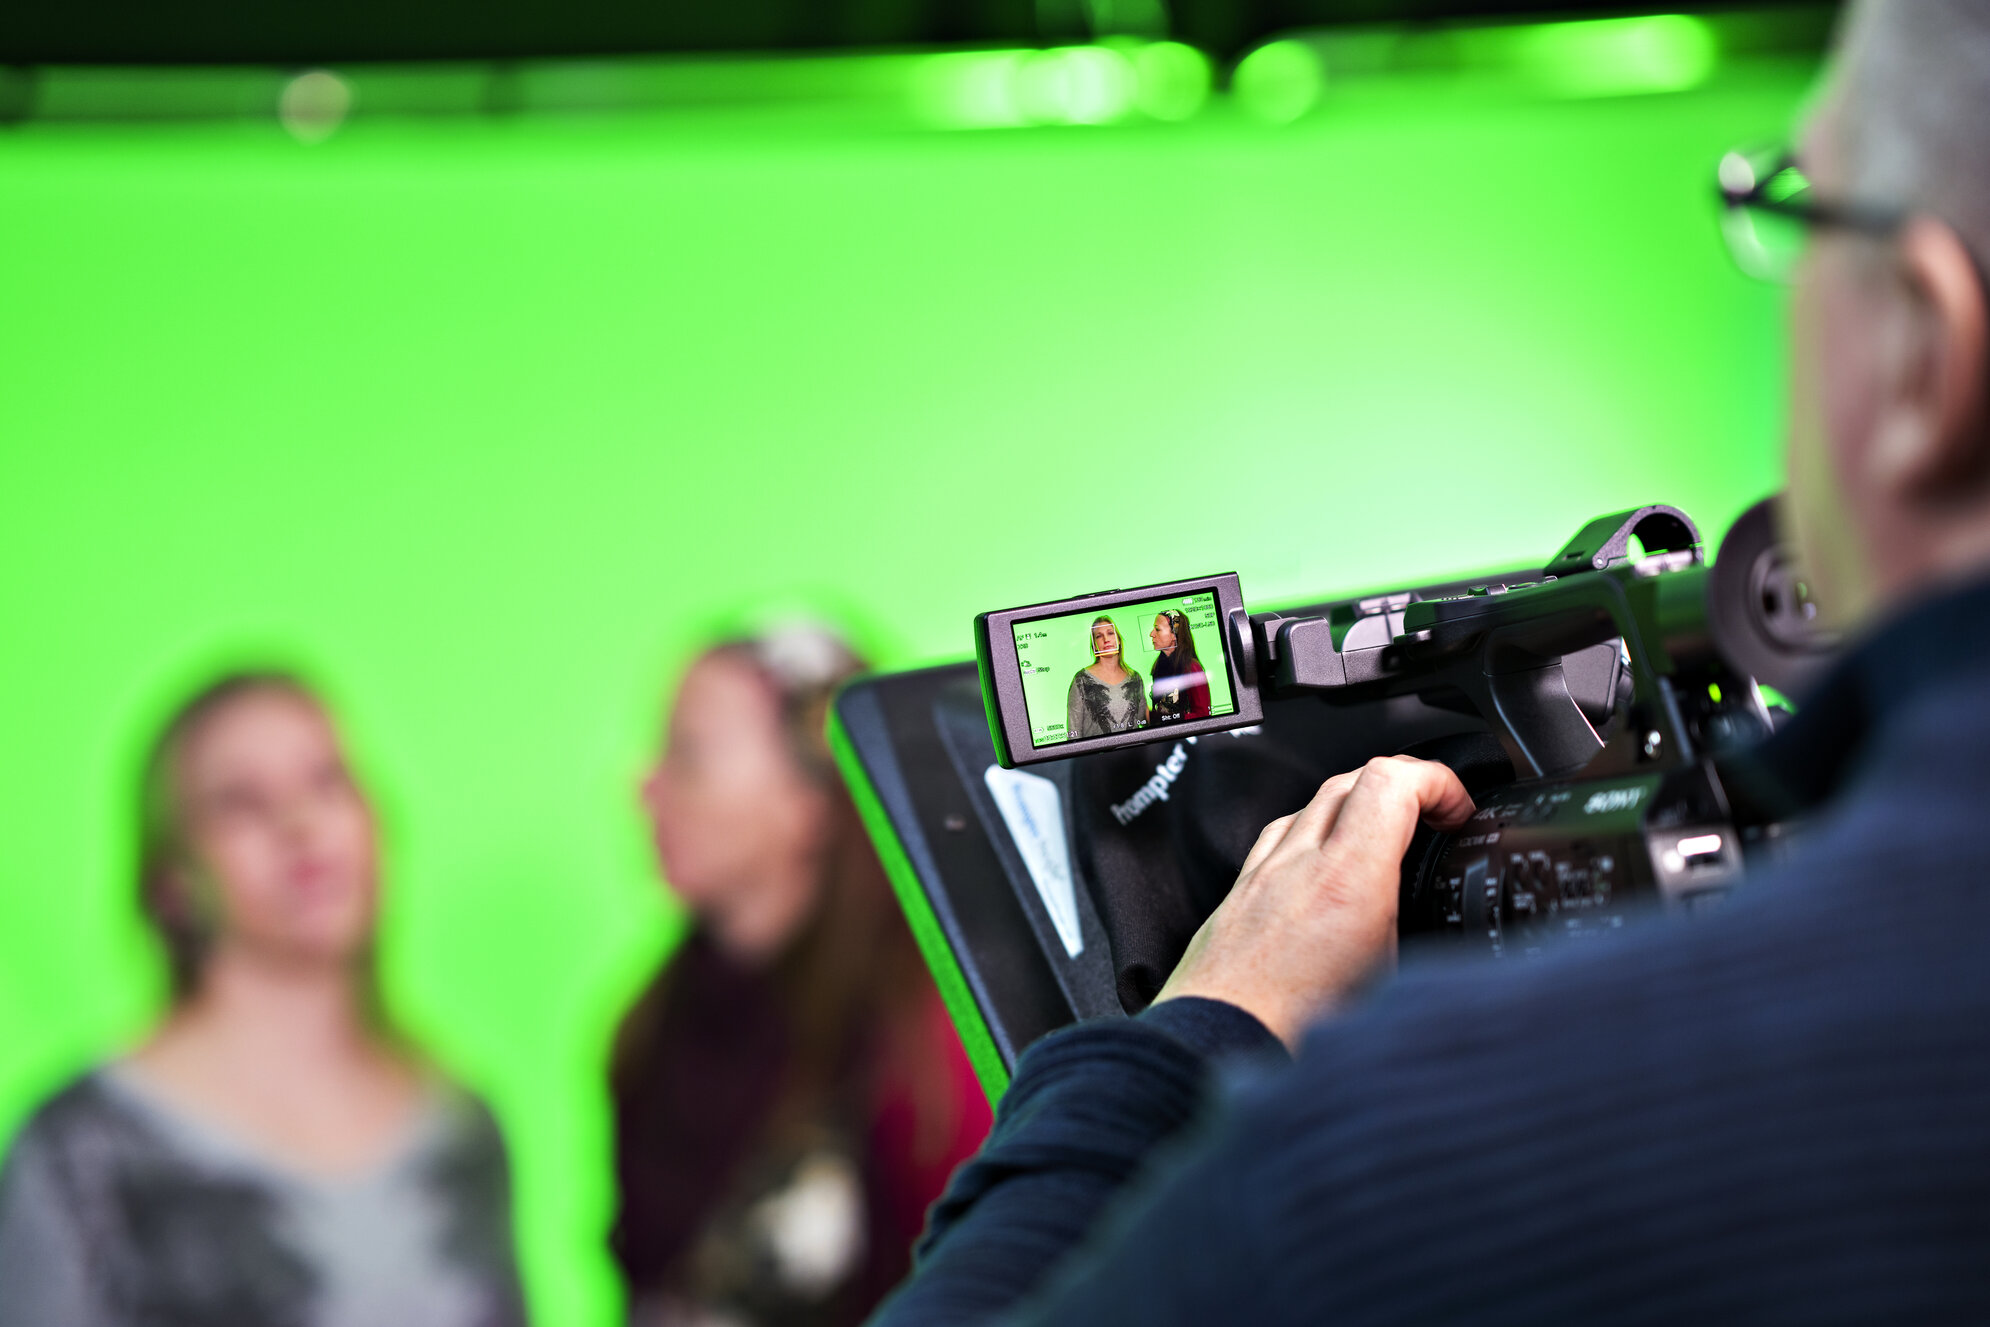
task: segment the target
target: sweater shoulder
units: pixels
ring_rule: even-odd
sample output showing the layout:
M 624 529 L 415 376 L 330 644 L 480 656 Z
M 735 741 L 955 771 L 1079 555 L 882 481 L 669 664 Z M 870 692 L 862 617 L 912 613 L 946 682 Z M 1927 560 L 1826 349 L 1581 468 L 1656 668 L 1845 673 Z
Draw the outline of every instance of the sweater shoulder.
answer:
M 100 1070 L 92 1070 L 76 1077 L 41 1102 L 15 1136 L 8 1155 L 29 1152 L 49 1153 L 130 1140 L 145 1133 L 143 1120 L 107 1087 Z

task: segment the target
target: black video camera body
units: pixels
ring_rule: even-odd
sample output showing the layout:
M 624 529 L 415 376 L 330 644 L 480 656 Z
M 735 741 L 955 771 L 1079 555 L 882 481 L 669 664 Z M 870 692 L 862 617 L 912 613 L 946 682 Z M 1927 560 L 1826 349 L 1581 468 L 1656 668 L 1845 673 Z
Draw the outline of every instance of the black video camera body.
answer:
M 1740 878 L 1747 860 L 1779 843 L 1785 828 L 1732 795 L 1724 756 L 1768 735 L 1775 720 L 1761 688 L 1794 693 L 1826 659 L 1832 643 L 1817 630 L 1809 592 L 1776 539 L 1772 505 L 1764 501 L 1738 519 L 1709 568 L 1693 521 L 1676 508 L 1650 505 L 1591 521 L 1540 572 L 1437 598 L 1400 594 L 1358 601 L 1323 616 L 1247 615 L 1236 575 L 1090 595 L 977 617 L 977 659 L 992 741 L 1004 767 L 1255 725 L 1266 697 L 1308 693 L 1347 707 L 1405 695 L 1481 718 L 1506 761 L 1497 778 L 1477 781 L 1478 812 L 1456 834 L 1421 833 L 1405 861 L 1400 918 L 1405 937 L 1527 952 L 1552 937 L 1577 937 L 1620 927 L 1634 909 L 1657 902 L 1692 909 L 1720 896 Z

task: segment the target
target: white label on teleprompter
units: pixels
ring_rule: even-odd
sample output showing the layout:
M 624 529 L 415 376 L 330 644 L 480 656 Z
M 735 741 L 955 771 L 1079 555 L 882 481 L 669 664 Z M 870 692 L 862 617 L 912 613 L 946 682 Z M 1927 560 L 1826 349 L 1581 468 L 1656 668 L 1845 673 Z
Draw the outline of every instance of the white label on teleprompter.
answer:
M 1075 891 L 1058 787 L 1049 779 L 991 764 L 983 777 L 1069 957 L 1076 958 L 1083 950 L 1075 900 Z

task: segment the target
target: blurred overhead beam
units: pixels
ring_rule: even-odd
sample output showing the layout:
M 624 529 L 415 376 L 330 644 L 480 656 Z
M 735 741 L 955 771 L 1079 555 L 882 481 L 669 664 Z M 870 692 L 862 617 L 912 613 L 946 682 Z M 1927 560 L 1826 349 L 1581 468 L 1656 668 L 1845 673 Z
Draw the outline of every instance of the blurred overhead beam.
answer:
M 249 120 L 276 120 L 304 142 L 323 141 L 346 121 L 492 115 L 806 109 L 826 116 L 941 129 L 962 129 L 1186 120 L 1210 98 L 1214 70 L 1205 54 L 1180 42 L 1117 38 L 1098 44 L 961 50 L 705 56 L 677 55 L 495 62 L 372 62 L 303 71 L 253 65 L 0 67 L 0 124 Z
M 1632 17 L 1350 25 L 1291 30 L 1253 48 L 1227 69 L 1187 42 L 1121 35 L 1062 45 L 708 54 L 683 53 L 519 60 L 342 62 L 308 69 L 272 64 L 0 65 L 0 124 L 274 120 L 301 142 L 322 142 L 353 120 L 580 113 L 739 112 L 807 108 L 818 121 L 968 130 L 1184 120 L 1225 105 L 1277 125 L 1328 110 L 1381 86 L 1427 99 L 1449 96 L 1576 99 L 1681 92 L 1761 61 L 1816 60 L 1835 14 L 1829 4 Z
M 594 0 L 345 0 L 332 4 L 285 0 L 17 0 L 0 6 L 0 64 L 258 64 L 297 67 L 346 62 L 490 60 L 732 50 L 800 50 L 938 44 L 1057 45 L 1109 36 L 1172 37 L 1223 57 L 1233 56 L 1275 34 L 1297 28 L 1484 17 L 1589 17 L 1652 11 L 1598 0 L 1178 0 L 729 0 L 725 4 Z

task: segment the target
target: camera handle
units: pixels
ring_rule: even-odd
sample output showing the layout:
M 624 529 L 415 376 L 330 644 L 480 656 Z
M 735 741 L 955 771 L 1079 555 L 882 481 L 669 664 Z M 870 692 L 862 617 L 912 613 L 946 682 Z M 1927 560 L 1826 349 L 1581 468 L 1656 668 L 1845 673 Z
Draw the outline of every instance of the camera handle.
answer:
M 1353 650 L 1336 647 L 1331 620 L 1262 615 L 1254 621 L 1253 667 L 1280 689 L 1391 695 L 1450 691 L 1461 694 L 1491 727 L 1523 779 L 1566 775 L 1594 766 L 1597 773 L 1691 763 L 1696 754 L 1668 677 L 1674 660 L 1652 649 L 1703 590 L 1703 562 L 1697 528 L 1679 508 L 1653 505 L 1621 512 L 1589 523 L 1549 562 L 1541 583 L 1476 587 L 1464 597 L 1387 603 L 1388 641 Z M 1629 720 L 1606 745 L 1569 692 L 1562 657 L 1615 638 L 1622 641 L 1633 671 Z M 1628 548 L 1635 535 L 1647 554 L 1634 560 Z

